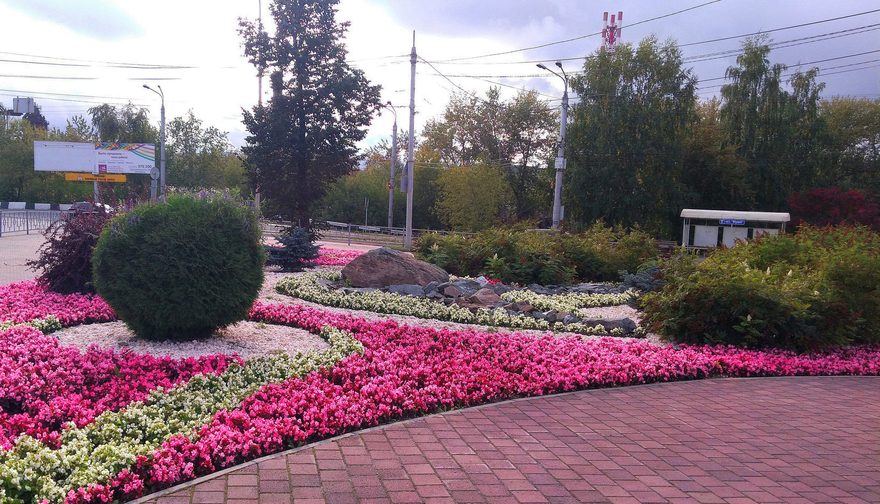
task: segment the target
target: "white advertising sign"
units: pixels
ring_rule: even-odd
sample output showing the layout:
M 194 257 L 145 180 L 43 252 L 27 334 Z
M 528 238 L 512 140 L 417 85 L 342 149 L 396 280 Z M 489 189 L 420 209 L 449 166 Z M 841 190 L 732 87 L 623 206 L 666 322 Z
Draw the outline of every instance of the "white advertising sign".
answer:
M 149 174 L 155 165 L 155 148 L 153 144 L 115 143 L 87 143 L 34 141 L 34 167 L 36 171 L 76 172 L 96 174 Z
M 36 171 L 76 172 L 93 173 L 95 166 L 95 145 L 90 143 L 34 141 L 34 167 Z

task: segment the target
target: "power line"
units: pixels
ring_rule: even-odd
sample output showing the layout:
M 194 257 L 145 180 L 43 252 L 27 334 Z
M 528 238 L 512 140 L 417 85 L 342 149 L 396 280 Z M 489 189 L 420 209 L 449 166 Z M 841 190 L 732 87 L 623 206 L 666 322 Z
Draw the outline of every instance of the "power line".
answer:
M 880 29 L 880 24 L 875 24 L 873 28 L 869 28 L 858 31 L 838 35 L 819 38 L 811 37 L 807 37 L 803 39 L 796 39 L 767 44 L 770 49 L 781 49 L 830 40 L 843 37 L 850 36 L 873 31 Z M 734 49 L 701 55 L 697 55 L 685 57 L 683 61 L 689 63 L 697 63 L 706 61 L 729 58 L 730 56 L 743 54 L 745 50 L 741 48 Z M 793 43 L 798 40 L 804 41 Z M 814 40 L 804 40 L 809 38 Z
M 527 51 L 575 41 L 599 35 L 602 35 L 600 31 L 566 39 L 528 47 L 494 53 L 490 53 L 474 56 L 454 58 L 438 61 L 440 63 L 445 63 L 478 59 Z M 625 28 L 631 27 L 657 20 L 669 17 L 700 8 L 705 6 L 720 2 L 722 0 L 710 0 L 710 1 L 684 9 L 634 23 L 622 26 Z
M 806 23 L 775 28 L 761 31 L 746 33 L 719 38 L 681 44 L 677 47 L 685 47 L 706 44 L 724 40 L 730 40 L 768 33 L 787 30 L 801 27 L 819 24 L 880 12 L 880 9 L 876 9 L 834 18 L 828 18 Z M 572 57 L 502 62 L 465 62 L 451 63 L 459 60 L 445 60 L 434 62 L 440 64 L 469 65 L 511 65 L 544 63 L 552 61 L 573 61 L 589 59 L 594 56 L 584 56 L 580 57 Z M 806 37 L 784 41 L 775 42 L 767 45 L 782 44 L 804 40 L 811 38 L 828 36 L 860 29 L 878 26 L 878 24 L 871 24 L 854 28 L 821 34 L 810 37 Z M 713 55 L 721 53 L 714 53 L 706 55 L 689 56 L 684 59 L 690 59 Z
M 880 61 L 880 59 L 875 59 L 856 63 L 822 68 L 817 68 L 819 77 L 864 70 L 878 67 L 879 65 L 871 65 L 866 67 L 856 68 L 832 72 L 827 72 L 825 71 L 830 70 L 866 64 Z M 729 84 L 719 84 L 715 85 L 698 87 L 701 90 L 724 87 Z M 791 77 L 803 72 L 792 72 L 785 74 L 781 74 L 780 77 Z
M 53 61 L 74 62 L 78 65 L 66 64 L 68 65 L 57 64 L 63 66 L 90 66 L 97 65 L 118 68 L 168 69 L 186 69 L 199 68 L 194 65 L 179 65 L 157 64 L 108 61 L 82 59 L 41 55 L 1 51 L 0 54 L 22 57 L 44 59 Z M 49 64 L 49 63 L 18 61 L 22 63 Z
M 793 67 L 807 65 L 839 60 L 862 55 L 872 54 L 880 52 L 880 48 L 876 50 L 868 51 L 846 55 L 807 62 L 804 62 L 785 66 Z M 723 77 L 718 77 L 706 79 L 700 79 L 700 82 L 706 82 L 718 80 L 723 80 L 729 78 L 726 76 L 721 76 Z
M 867 11 L 831 18 L 777 28 L 749 33 L 706 40 L 683 44 L 679 44 L 679 47 L 686 47 L 690 46 L 717 42 L 774 32 L 808 26 L 845 19 L 880 12 L 880 8 Z
M 28 94 L 28 96 L 42 100 L 56 101 L 65 102 L 84 103 L 100 105 L 104 104 L 115 105 L 131 105 L 139 107 L 147 107 L 147 105 L 129 102 L 125 103 L 115 102 L 82 100 L 50 97 L 46 96 L 40 96 L 36 94 Z M 21 95 L 0 93 L 0 96 L 16 97 Z

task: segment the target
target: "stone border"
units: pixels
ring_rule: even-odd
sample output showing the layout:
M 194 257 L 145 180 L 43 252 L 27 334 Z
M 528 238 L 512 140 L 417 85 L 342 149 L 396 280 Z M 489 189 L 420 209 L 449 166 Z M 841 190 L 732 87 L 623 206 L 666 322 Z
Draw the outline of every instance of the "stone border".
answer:
M 656 382 L 618 387 L 612 387 L 590 388 L 553 394 L 513 398 L 479 405 L 394 421 L 367 428 L 352 431 L 265 456 L 217 471 L 201 477 L 164 489 L 152 493 L 128 502 L 128 504 L 142 504 L 211 480 L 250 466 L 272 459 L 287 456 L 316 446 L 324 443 L 335 442 L 356 435 L 360 435 L 389 427 L 393 425 L 410 423 L 431 417 L 452 414 L 456 414 L 467 411 L 476 410 L 518 402 L 560 397 L 576 394 L 635 387 L 653 387 L 691 382 L 711 380 L 786 380 L 806 378 L 838 379 L 845 378 L 872 378 L 880 382 L 880 376 L 862 375 L 833 375 L 799 376 L 782 376 L 705 378 L 693 380 L 679 380 L 663 382 Z

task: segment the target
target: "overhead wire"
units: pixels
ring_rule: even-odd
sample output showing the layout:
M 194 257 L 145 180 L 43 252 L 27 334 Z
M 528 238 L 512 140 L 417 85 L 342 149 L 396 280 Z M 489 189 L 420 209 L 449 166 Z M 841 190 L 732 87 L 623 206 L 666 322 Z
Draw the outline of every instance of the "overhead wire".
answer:
M 455 58 L 451 58 L 443 60 L 438 60 L 439 63 L 445 63 L 459 61 L 464 61 L 504 55 L 533 50 L 571 42 L 599 35 L 601 35 L 601 31 L 561 40 L 527 47 L 504 51 L 473 56 Z M 625 28 L 631 27 L 669 17 L 710 5 L 722 1 L 720 0 L 711 0 L 707 2 L 673 12 L 621 26 Z

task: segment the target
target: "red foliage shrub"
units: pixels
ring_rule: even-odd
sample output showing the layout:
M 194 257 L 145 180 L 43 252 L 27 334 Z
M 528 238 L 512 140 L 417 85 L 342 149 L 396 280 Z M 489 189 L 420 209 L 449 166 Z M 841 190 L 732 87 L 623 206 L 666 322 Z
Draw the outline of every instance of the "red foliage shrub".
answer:
M 92 253 L 103 228 L 110 219 L 110 214 L 102 210 L 97 211 L 73 213 L 53 223 L 45 232 L 46 240 L 39 250 L 39 257 L 27 263 L 31 269 L 42 272 L 38 279 L 39 283 L 53 291 L 66 294 L 76 292 L 95 292 L 92 283 Z
M 789 205 L 792 211 L 792 220 L 795 225 L 806 223 L 816 226 L 847 224 L 868 226 L 876 231 L 880 231 L 880 204 L 868 195 L 861 191 L 855 190 L 844 191 L 837 187 L 818 188 L 802 193 L 793 194 L 789 200 Z

